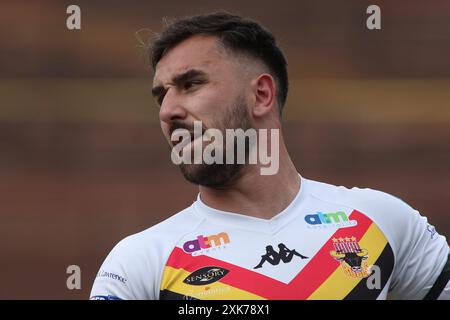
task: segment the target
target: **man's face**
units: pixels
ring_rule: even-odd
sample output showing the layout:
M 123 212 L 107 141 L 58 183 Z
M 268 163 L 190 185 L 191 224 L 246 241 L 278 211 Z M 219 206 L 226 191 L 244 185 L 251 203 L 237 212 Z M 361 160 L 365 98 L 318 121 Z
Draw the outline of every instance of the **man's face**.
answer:
M 187 39 L 168 51 L 158 63 L 156 67 L 153 88 L 153 93 L 160 106 L 159 116 L 163 133 L 172 148 L 171 134 L 175 129 L 183 128 L 193 132 L 194 121 L 201 121 L 205 130 L 211 128 L 218 129 L 224 133 L 225 129 L 234 129 L 241 128 L 245 130 L 251 127 L 247 109 L 246 94 L 246 87 L 248 83 L 239 68 L 239 63 L 220 47 L 215 37 L 207 36 L 194 36 Z M 243 165 L 231 164 L 181 164 L 181 169 L 186 179 L 194 183 L 215 188 L 222 188 L 232 183 L 239 175 Z M 193 148 L 193 142 L 186 147 Z M 224 155 L 226 151 L 224 144 Z

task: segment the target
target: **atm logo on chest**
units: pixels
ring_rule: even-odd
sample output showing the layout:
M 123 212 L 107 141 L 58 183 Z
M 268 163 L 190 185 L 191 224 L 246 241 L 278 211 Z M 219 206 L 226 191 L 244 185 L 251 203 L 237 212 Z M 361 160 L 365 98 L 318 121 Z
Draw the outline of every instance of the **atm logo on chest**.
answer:
M 343 211 L 334 212 L 328 213 L 318 212 L 315 214 L 306 215 L 304 219 L 307 222 L 309 226 L 319 228 L 325 228 L 329 226 L 340 227 L 349 227 L 357 225 L 357 220 L 349 220 L 347 214 Z
M 230 243 L 229 235 L 225 232 L 220 233 L 215 235 L 211 235 L 206 237 L 202 235 L 198 235 L 196 239 L 185 242 L 183 246 L 183 250 L 187 253 L 193 253 L 202 250 L 206 250 L 223 246 L 224 245 Z

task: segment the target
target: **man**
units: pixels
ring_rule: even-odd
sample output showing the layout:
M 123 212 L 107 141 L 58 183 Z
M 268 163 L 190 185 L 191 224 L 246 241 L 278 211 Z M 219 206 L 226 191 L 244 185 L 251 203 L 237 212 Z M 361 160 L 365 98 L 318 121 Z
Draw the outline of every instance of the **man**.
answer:
M 394 299 L 450 299 L 448 248 L 445 238 L 437 233 L 417 211 L 395 197 L 375 190 L 339 187 L 303 178 L 292 163 L 282 138 L 277 135 L 259 135 L 257 141 L 245 140 L 244 149 L 237 148 L 238 134 L 225 143 L 220 143 L 218 134 L 232 129 L 241 132 L 271 130 L 276 133 L 282 128 L 280 119 L 288 88 L 286 62 L 272 35 L 255 22 L 225 13 L 215 13 L 174 21 L 155 41 L 151 49 L 152 64 L 155 71 L 152 91 L 159 104 L 162 131 L 176 154 L 171 158 L 177 160 L 185 178 L 199 186 L 198 199 L 189 207 L 166 220 L 140 233 L 124 238 L 110 253 L 101 267 L 91 293 L 91 299 L 384 299 L 388 297 Z M 277 156 L 275 171 L 268 174 L 260 170 L 268 164 L 260 159 L 251 165 L 248 160 L 267 144 Z M 220 161 L 234 152 L 234 161 L 195 162 L 199 155 L 205 156 L 209 143 L 216 145 L 212 154 Z M 235 161 L 243 149 L 246 153 L 244 163 Z M 208 132 L 215 132 L 215 140 L 207 139 Z M 201 150 L 195 157 L 195 148 Z

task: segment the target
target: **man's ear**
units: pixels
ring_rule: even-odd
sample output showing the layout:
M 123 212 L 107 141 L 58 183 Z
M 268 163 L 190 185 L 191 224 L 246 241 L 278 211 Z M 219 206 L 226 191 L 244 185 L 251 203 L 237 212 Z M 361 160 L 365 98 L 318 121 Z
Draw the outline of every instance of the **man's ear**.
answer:
M 268 73 L 264 73 L 255 78 L 252 82 L 252 87 L 255 99 L 254 105 L 252 111 L 253 116 L 257 118 L 262 117 L 272 112 L 276 105 L 275 101 L 276 87 L 274 78 Z

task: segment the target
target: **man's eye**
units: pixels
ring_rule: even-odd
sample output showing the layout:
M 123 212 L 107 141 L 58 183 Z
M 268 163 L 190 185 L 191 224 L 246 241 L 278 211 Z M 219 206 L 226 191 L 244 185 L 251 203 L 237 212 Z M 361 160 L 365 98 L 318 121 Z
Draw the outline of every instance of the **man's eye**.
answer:
M 158 105 L 161 106 L 164 99 L 165 94 L 162 94 L 158 96 L 157 101 Z
M 192 80 L 190 81 L 186 81 L 184 84 L 184 89 L 187 90 L 191 88 L 196 85 L 198 85 L 202 83 L 202 81 L 198 80 Z

